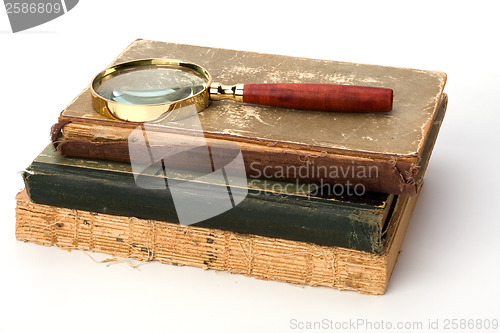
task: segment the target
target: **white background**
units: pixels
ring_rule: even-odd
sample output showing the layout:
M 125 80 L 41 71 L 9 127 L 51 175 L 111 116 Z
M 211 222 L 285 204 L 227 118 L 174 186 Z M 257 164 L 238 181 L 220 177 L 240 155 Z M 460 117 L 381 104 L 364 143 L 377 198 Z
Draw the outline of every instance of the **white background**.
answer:
M 199 331 L 283 332 L 294 331 L 290 321 L 350 320 L 363 319 L 379 322 L 418 321 L 426 327 L 429 319 L 438 320 L 442 329 L 445 319 L 500 319 L 500 247 L 498 135 L 500 130 L 499 89 L 498 12 L 492 2 L 440 2 L 434 1 L 402 2 L 254 1 L 246 3 L 233 1 L 109 1 L 83 0 L 63 17 L 24 32 L 12 34 L 6 13 L 0 12 L 0 100 L 2 127 L 0 255 L 0 332 L 162 332 Z M 121 51 L 137 38 L 305 57 L 445 71 L 449 76 L 445 90 L 449 95 L 448 110 L 426 174 L 426 183 L 409 228 L 400 257 L 385 296 L 370 296 L 320 287 L 300 287 L 189 267 L 177 267 L 155 263 L 144 264 L 139 272 L 124 264 L 111 265 L 96 264 L 80 251 L 69 252 L 15 241 L 14 195 L 23 187 L 20 173 L 49 142 L 49 129 L 62 109 Z

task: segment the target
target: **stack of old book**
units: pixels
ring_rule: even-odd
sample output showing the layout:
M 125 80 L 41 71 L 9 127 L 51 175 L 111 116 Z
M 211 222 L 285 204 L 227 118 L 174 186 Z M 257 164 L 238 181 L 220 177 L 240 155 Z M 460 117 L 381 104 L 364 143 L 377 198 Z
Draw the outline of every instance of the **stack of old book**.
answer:
M 394 92 L 394 110 L 387 114 L 302 111 L 221 101 L 215 102 L 198 116 L 207 146 L 213 150 L 212 174 L 227 167 L 227 163 L 216 163 L 215 148 L 222 143 L 236 144 L 247 174 L 243 181 L 227 182 L 228 167 L 221 183 L 201 181 L 204 170 L 190 171 L 190 183 L 203 184 L 179 200 L 177 188 L 186 181 L 185 173 L 162 172 L 160 161 L 145 161 L 139 177 L 130 150 L 141 151 L 167 145 L 173 132 L 179 130 L 179 122 L 140 124 L 111 119 L 94 112 L 89 88 L 85 89 L 62 113 L 52 131 L 53 142 L 33 162 L 24 173 L 26 190 L 17 195 L 17 216 L 16 237 L 20 240 L 71 250 L 76 249 L 106 253 L 114 256 L 227 271 L 263 279 L 351 290 L 372 294 L 384 294 L 423 182 L 423 177 L 446 109 L 447 97 L 443 92 L 447 75 L 437 72 L 298 58 L 141 40 L 137 40 L 115 59 L 114 64 L 139 58 L 166 58 L 186 60 L 208 68 L 212 76 L 228 82 L 260 83 L 289 82 L 348 84 L 393 88 Z M 130 140 L 137 129 L 149 137 L 147 146 L 140 140 Z M 219 203 L 228 199 L 228 208 L 211 211 L 211 203 Z M 191 216 L 189 223 L 182 223 L 185 216 Z

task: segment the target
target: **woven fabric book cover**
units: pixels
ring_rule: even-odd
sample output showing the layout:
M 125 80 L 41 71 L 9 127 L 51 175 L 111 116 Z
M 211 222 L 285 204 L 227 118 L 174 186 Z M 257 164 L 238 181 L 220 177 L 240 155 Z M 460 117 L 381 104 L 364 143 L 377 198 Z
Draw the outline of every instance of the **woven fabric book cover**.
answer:
M 169 264 L 194 266 L 206 269 L 221 270 L 267 280 L 273 280 L 297 284 L 332 287 L 342 290 L 352 290 L 368 294 L 384 294 L 399 254 L 406 230 L 418 198 L 418 194 L 399 201 L 391 219 L 388 239 L 381 254 L 376 254 L 339 247 L 321 246 L 309 243 L 192 226 L 181 226 L 177 224 L 131 217 L 105 214 L 32 203 L 24 190 L 16 196 L 16 238 L 22 241 L 69 250 L 76 249 L 105 253 L 119 257 L 130 257 L 144 262 L 154 260 Z

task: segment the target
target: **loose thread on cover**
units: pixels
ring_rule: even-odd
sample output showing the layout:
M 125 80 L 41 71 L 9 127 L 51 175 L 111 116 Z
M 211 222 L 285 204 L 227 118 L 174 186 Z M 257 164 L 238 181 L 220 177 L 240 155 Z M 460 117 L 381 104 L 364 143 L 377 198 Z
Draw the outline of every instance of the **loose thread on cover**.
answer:
M 78 212 L 77 210 L 73 210 L 74 212 L 74 234 L 73 245 L 74 247 L 78 247 Z
M 299 155 L 298 158 L 301 163 L 308 163 L 311 159 L 315 159 L 321 157 L 326 157 L 328 154 L 329 153 L 325 151 L 321 151 L 317 154 L 311 154 L 303 155 Z
M 230 233 L 231 237 L 235 239 L 239 245 L 241 249 L 244 256 L 248 262 L 248 274 L 251 274 L 252 264 L 253 260 L 253 256 L 249 258 L 246 253 L 239 239 L 232 233 Z M 250 238 L 250 257 L 251 255 L 251 253 L 252 241 Z
M 155 241 L 156 225 L 153 220 L 146 220 L 151 224 L 151 228 L 149 229 L 150 233 L 150 237 L 149 239 L 150 243 L 148 247 L 148 256 L 147 261 L 149 261 L 153 260 L 155 252 Z
M 151 220 L 146 220 L 153 226 L 148 229 L 150 236 L 148 240 L 147 253 L 147 258 L 137 259 L 143 263 L 139 264 L 142 265 L 152 260 L 153 260 L 155 251 L 154 236 L 156 231 L 156 227 L 155 223 Z M 129 239 L 131 240 L 133 239 L 134 221 L 142 221 L 135 217 L 128 217 L 129 225 Z M 123 239 L 119 242 L 128 246 L 128 257 L 131 257 L 132 251 L 136 246 L 133 245 L 133 241 L 132 243 L 125 242 Z M 140 267 L 137 264 L 136 267 Z M 138 252 L 141 253 L 141 251 Z
M 51 224 L 47 225 L 43 228 L 40 230 L 44 230 L 43 231 L 49 228 L 57 225 L 69 215 L 71 214 L 71 211 L 67 213 L 61 218 L 55 222 Z
M 87 253 L 87 250 L 81 248 L 76 245 L 78 232 L 78 213 L 76 210 L 72 210 L 55 222 L 41 229 L 44 230 L 59 223 L 65 218 L 72 213 L 74 214 L 74 249 L 80 250 L 94 262 L 104 264 L 108 267 L 113 264 L 118 263 L 127 263 L 131 268 L 139 270 L 138 267 L 153 260 L 155 251 L 155 243 L 154 239 L 156 230 L 156 224 L 151 220 L 146 220 L 149 224 L 148 231 L 148 246 L 147 257 L 143 258 L 142 262 L 137 265 L 132 264 L 128 258 L 119 258 L 114 256 L 110 258 L 99 261 L 95 259 Z M 248 275 L 251 275 L 253 267 L 253 262 L 256 256 L 286 257 L 290 257 L 302 255 L 308 255 L 314 257 L 324 257 L 331 256 L 332 280 L 332 286 L 335 286 L 335 253 L 330 251 L 324 252 L 314 247 L 314 251 L 296 251 L 292 253 L 282 253 L 277 255 L 268 253 L 253 253 L 253 240 L 249 237 L 249 254 L 245 249 L 241 241 L 234 233 L 230 233 L 230 238 L 234 238 L 238 244 L 248 264 Z M 128 217 L 129 223 L 129 231 L 130 239 L 132 239 L 132 233 L 134 229 L 134 224 L 141 220 L 134 217 Z M 129 257 L 131 257 L 131 251 L 134 247 L 133 245 L 123 241 L 120 241 L 129 247 Z M 318 281 L 324 283 L 325 281 Z
M 261 256 L 284 257 L 302 255 L 309 255 L 313 257 L 324 257 L 331 256 L 332 258 L 331 262 L 332 272 L 332 286 L 336 285 L 335 284 L 335 260 L 336 256 L 334 252 L 330 251 L 324 251 L 318 250 L 315 246 L 314 248 L 315 252 L 309 251 L 301 251 L 290 253 L 282 253 L 278 255 L 274 255 L 266 253 L 260 253 L 252 254 L 252 245 L 253 243 L 251 238 L 249 244 L 250 251 L 250 255 L 248 256 L 241 243 L 234 233 L 230 233 L 230 238 L 234 238 L 237 242 L 245 258 L 248 262 L 248 274 L 251 274 L 252 264 L 255 257 Z M 325 282 L 324 280 L 319 282 Z
M 109 258 L 99 261 L 95 259 L 83 249 L 78 248 L 76 249 L 80 250 L 87 256 L 95 263 L 100 264 L 106 264 L 106 268 L 116 263 L 127 263 L 130 267 L 139 271 L 141 270 L 138 268 L 140 264 L 138 265 L 133 265 L 128 258 L 118 258 L 114 256 L 111 258 Z

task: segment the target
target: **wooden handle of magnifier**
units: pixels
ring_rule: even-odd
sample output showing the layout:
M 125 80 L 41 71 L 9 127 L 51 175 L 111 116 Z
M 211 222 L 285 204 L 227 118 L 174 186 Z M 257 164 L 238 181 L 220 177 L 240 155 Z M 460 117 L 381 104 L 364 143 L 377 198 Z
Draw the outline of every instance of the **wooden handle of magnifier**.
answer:
M 247 103 L 280 107 L 311 110 L 345 112 L 389 112 L 392 110 L 393 98 L 393 90 L 385 88 L 357 86 L 324 84 L 292 84 L 281 83 L 277 84 L 245 84 L 243 91 L 243 102 Z

